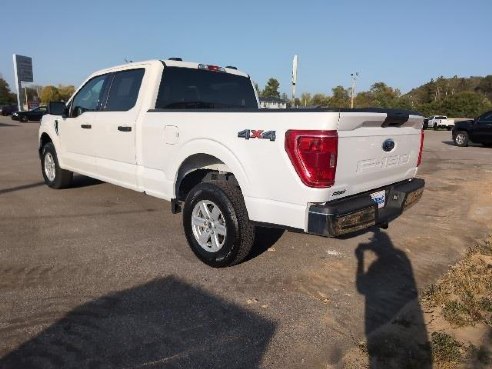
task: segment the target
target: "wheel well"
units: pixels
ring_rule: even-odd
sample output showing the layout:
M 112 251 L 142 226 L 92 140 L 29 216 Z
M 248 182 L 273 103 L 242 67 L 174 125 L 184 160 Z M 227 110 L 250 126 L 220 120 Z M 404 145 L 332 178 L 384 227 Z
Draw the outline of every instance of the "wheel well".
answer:
M 52 142 L 52 141 L 50 137 L 47 133 L 43 133 L 41 136 L 40 141 L 39 151 L 39 155 L 41 155 L 41 151 L 45 144 L 46 145 L 48 143 Z
M 175 188 L 176 200 L 180 202 L 184 201 L 192 188 L 198 184 L 205 181 L 223 180 L 232 181 L 239 186 L 234 174 L 230 170 L 225 163 L 213 156 L 205 154 L 196 154 L 186 159 L 182 164 L 178 172 L 178 176 L 176 181 Z

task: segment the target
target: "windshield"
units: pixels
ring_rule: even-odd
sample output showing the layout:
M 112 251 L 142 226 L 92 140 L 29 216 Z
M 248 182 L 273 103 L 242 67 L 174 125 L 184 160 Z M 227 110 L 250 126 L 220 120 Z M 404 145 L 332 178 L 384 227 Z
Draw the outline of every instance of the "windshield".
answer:
M 227 73 L 196 69 L 176 67 L 166 67 L 164 70 L 156 103 L 156 109 L 210 109 L 233 108 L 258 108 L 254 91 L 250 78 Z

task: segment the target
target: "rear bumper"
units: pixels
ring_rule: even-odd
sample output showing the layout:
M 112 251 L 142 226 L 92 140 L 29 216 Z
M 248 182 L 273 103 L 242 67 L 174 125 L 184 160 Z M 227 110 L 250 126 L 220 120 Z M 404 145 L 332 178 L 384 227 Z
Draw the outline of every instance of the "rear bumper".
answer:
M 357 231 L 376 225 L 384 225 L 400 216 L 403 212 L 419 201 L 422 195 L 425 184 L 423 179 L 416 178 L 412 180 L 400 182 L 371 191 L 346 198 L 322 204 L 318 204 L 310 206 L 308 212 L 308 233 L 330 237 L 336 237 L 345 234 Z M 370 195 L 375 192 L 385 190 L 385 205 L 381 208 L 373 201 Z

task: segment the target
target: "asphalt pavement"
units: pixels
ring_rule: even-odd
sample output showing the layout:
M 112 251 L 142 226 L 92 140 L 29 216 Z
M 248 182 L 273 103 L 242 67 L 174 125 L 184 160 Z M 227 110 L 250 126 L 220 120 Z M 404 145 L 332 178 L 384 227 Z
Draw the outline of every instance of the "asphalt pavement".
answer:
M 432 283 L 463 255 L 468 246 L 491 231 L 492 205 L 492 149 L 476 145 L 465 148 L 454 147 L 448 131 L 427 131 L 420 175 L 428 184 L 421 202 L 391 224 L 388 230 L 375 229 L 342 239 L 331 239 L 290 232 L 260 230 L 255 245 L 255 254 L 246 262 L 226 269 L 213 269 L 199 262 L 187 245 L 181 223 L 181 215 L 171 215 L 169 202 L 82 176 L 76 176 L 73 188 L 55 191 L 44 185 L 37 153 L 37 123 L 19 123 L 0 116 L 0 368 L 329 368 L 341 365 L 345 352 L 363 339 L 368 332 L 388 323 L 405 305 L 415 300 L 418 291 Z M 422 327 L 421 337 L 425 340 L 426 332 Z

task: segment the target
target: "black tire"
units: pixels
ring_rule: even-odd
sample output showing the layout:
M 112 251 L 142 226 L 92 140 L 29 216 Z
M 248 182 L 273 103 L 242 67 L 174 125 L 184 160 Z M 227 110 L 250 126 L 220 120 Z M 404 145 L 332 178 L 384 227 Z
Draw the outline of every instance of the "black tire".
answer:
M 183 210 L 183 226 L 188 243 L 192 250 L 199 259 L 208 265 L 216 268 L 231 266 L 239 263 L 247 257 L 251 250 L 254 241 L 255 227 L 251 224 L 240 188 L 236 185 L 227 181 L 214 181 L 200 183 L 191 190 L 187 196 Z M 191 223 L 195 210 L 203 214 L 199 205 L 206 203 L 213 208 L 215 205 L 221 213 L 217 221 L 221 226 L 225 227 L 226 233 L 221 239 L 222 246 L 216 251 L 208 250 L 201 246 L 198 240 L 199 232 L 207 238 L 205 244 L 212 246 L 213 229 L 216 229 L 216 237 L 220 237 L 217 229 L 209 223 L 215 223 L 210 216 L 207 233 L 207 226 L 198 226 Z M 198 233 L 196 237 L 194 231 Z
M 464 131 L 459 131 L 454 135 L 453 140 L 455 144 L 456 145 L 460 147 L 464 147 L 468 146 L 469 140 L 468 133 Z
M 438 129 L 437 123 L 435 123 L 433 127 L 434 131 L 437 131 Z
M 20 119 L 20 121 L 25 123 L 28 122 L 28 117 L 26 116 L 21 116 Z
M 449 131 L 451 131 L 453 127 L 452 126 L 448 126 L 447 129 Z
M 41 165 L 42 173 L 45 183 L 50 187 L 56 189 L 60 189 L 69 187 L 72 181 L 73 176 L 73 172 L 60 168 L 57 157 L 55 148 L 53 144 L 50 142 L 43 146 L 41 153 Z M 45 166 L 49 164 L 51 158 L 54 165 L 54 178 L 50 178 L 47 173 Z
M 424 122 L 423 125 L 423 129 L 425 129 L 423 130 L 428 129 L 428 122 Z

